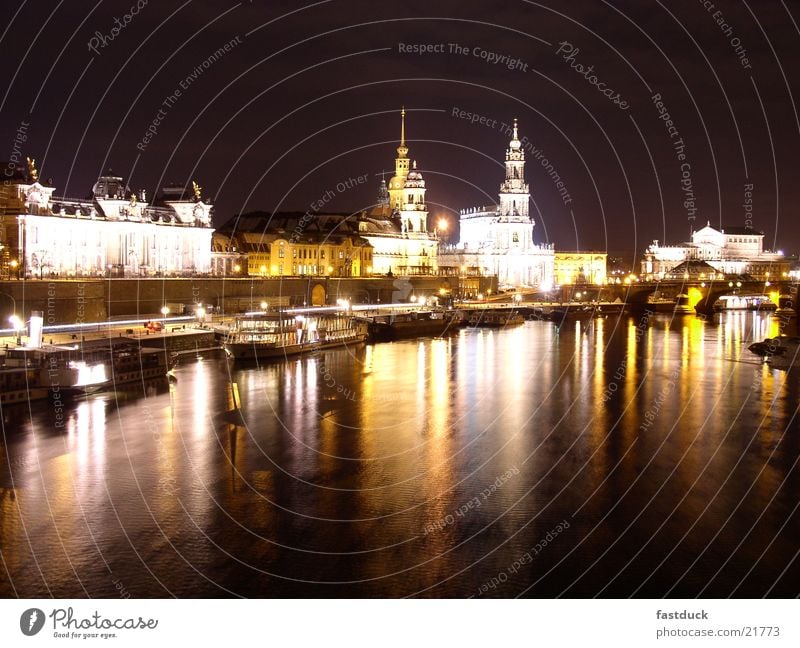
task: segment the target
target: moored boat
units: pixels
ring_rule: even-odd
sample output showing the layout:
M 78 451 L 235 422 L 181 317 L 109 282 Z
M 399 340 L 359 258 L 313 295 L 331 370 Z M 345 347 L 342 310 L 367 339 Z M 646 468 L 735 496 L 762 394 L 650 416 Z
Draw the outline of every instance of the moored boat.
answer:
M 696 309 L 691 304 L 689 295 L 685 293 L 680 293 L 675 299 L 673 313 L 679 315 L 696 314 Z
M 359 318 L 367 323 L 370 341 L 390 341 L 408 338 L 428 336 L 440 336 L 457 329 L 463 324 L 464 314 L 459 311 L 431 310 L 411 310 L 413 311 L 390 312 Z
M 515 310 L 489 310 L 485 311 L 476 311 L 469 317 L 468 326 L 473 327 L 501 328 L 515 326 L 525 323 L 524 317 L 520 313 Z
M 50 394 L 81 394 L 112 389 L 127 383 L 165 377 L 169 368 L 169 358 L 164 352 L 140 347 L 137 340 L 129 338 L 112 338 L 86 341 L 72 345 L 51 345 L 11 347 L 4 352 L 2 369 L 0 373 L 0 403 L 5 404 L 30 401 L 45 398 Z
M 723 295 L 713 303 L 714 312 L 722 312 L 732 310 L 776 311 L 778 307 L 767 295 Z
M 248 360 L 282 358 L 336 347 L 363 343 L 367 337 L 367 324 L 359 319 L 344 313 L 316 313 L 300 314 L 279 312 L 247 315 L 235 319 L 233 326 L 229 329 L 224 339 L 223 346 L 230 357 L 236 360 Z

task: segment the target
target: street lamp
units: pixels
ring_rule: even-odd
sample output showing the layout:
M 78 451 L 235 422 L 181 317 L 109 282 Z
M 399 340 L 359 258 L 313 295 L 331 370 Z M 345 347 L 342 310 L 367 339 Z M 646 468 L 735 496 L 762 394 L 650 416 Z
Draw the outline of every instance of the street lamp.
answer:
M 449 227 L 449 221 L 445 218 L 440 218 L 437 223 L 437 233 L 440 238 L 448 231 Z
M 260 308 L 265 311 L 266 311 L 268 307 L 268 303 L 266 301 L 262 301 L 260 304 Z
M 170 310 L 165 304 L 160 310 L 160 311 L 164 318 L 169 314 Z
M 8 320 L 12 327 L 15 331 L 16 335 L 16 339 L 17 345 L 21 345 L 21 332 L 24 327 L 24 324 L 21 318 L 15 314 L 10 316 Z

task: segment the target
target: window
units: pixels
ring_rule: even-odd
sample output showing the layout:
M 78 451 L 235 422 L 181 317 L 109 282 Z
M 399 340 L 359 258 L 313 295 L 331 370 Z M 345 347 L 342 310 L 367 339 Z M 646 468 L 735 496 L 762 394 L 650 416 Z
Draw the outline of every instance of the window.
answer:
M 325 259 L 325 250 L 323 249 L 321 250 L 320 251 L 320 259 Z
M 284 258 L 285 256 L 285 250 L 282 244 L 279 248 L 278 254 L 279 258 Z
M 519 243 L 519 236 L 518 232 L 514 231 L 512 237 L 512 241 L 515 243 Z

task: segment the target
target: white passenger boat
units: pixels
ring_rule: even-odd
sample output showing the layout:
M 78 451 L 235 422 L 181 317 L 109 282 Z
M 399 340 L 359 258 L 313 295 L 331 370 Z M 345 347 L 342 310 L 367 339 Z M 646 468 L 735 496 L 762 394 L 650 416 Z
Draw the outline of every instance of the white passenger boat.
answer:
M 169 369 L 169 359 L 163 351 L 140 347 L 138 341 L 128 338 L 112 338 L 86 341 L 70 345 L 17 346 L 4 350 L 0 370 L 0 405 L 37 400 L 56 393 L 79 394 L 114 389 L 120 385 L 165 377 Z
M 233 325 L 225 336 L 223 345 L 229 356 L 236 360 L 249 360 L 287 357 L 342 346 L 360 344 L 366 340 L 368 332 L 367 323 L 344 313 L 314 313 L 300 314 L 280 312 L 276 313 L 250 314 L 236 318 Z

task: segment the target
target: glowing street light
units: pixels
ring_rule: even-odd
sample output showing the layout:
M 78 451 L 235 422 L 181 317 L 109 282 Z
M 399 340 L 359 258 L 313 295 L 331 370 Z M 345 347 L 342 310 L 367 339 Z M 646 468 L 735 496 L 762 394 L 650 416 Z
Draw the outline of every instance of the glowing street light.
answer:
M 261 309 L 263 310 L 267 310 L 268 306 L 268 303 L 265 301 L 261 301 L 260 306 Z
M 15 330 L 17 338 L 17 345 L 21 344 L 21 332 L 24 327 L 24 323 L 20 317 L 15 314 L 8 318 L 8 320 L 14 330 Z
M 166 318 L 170 311 L 170 310 L 165 304 L 160 310 L 161 314 Z

